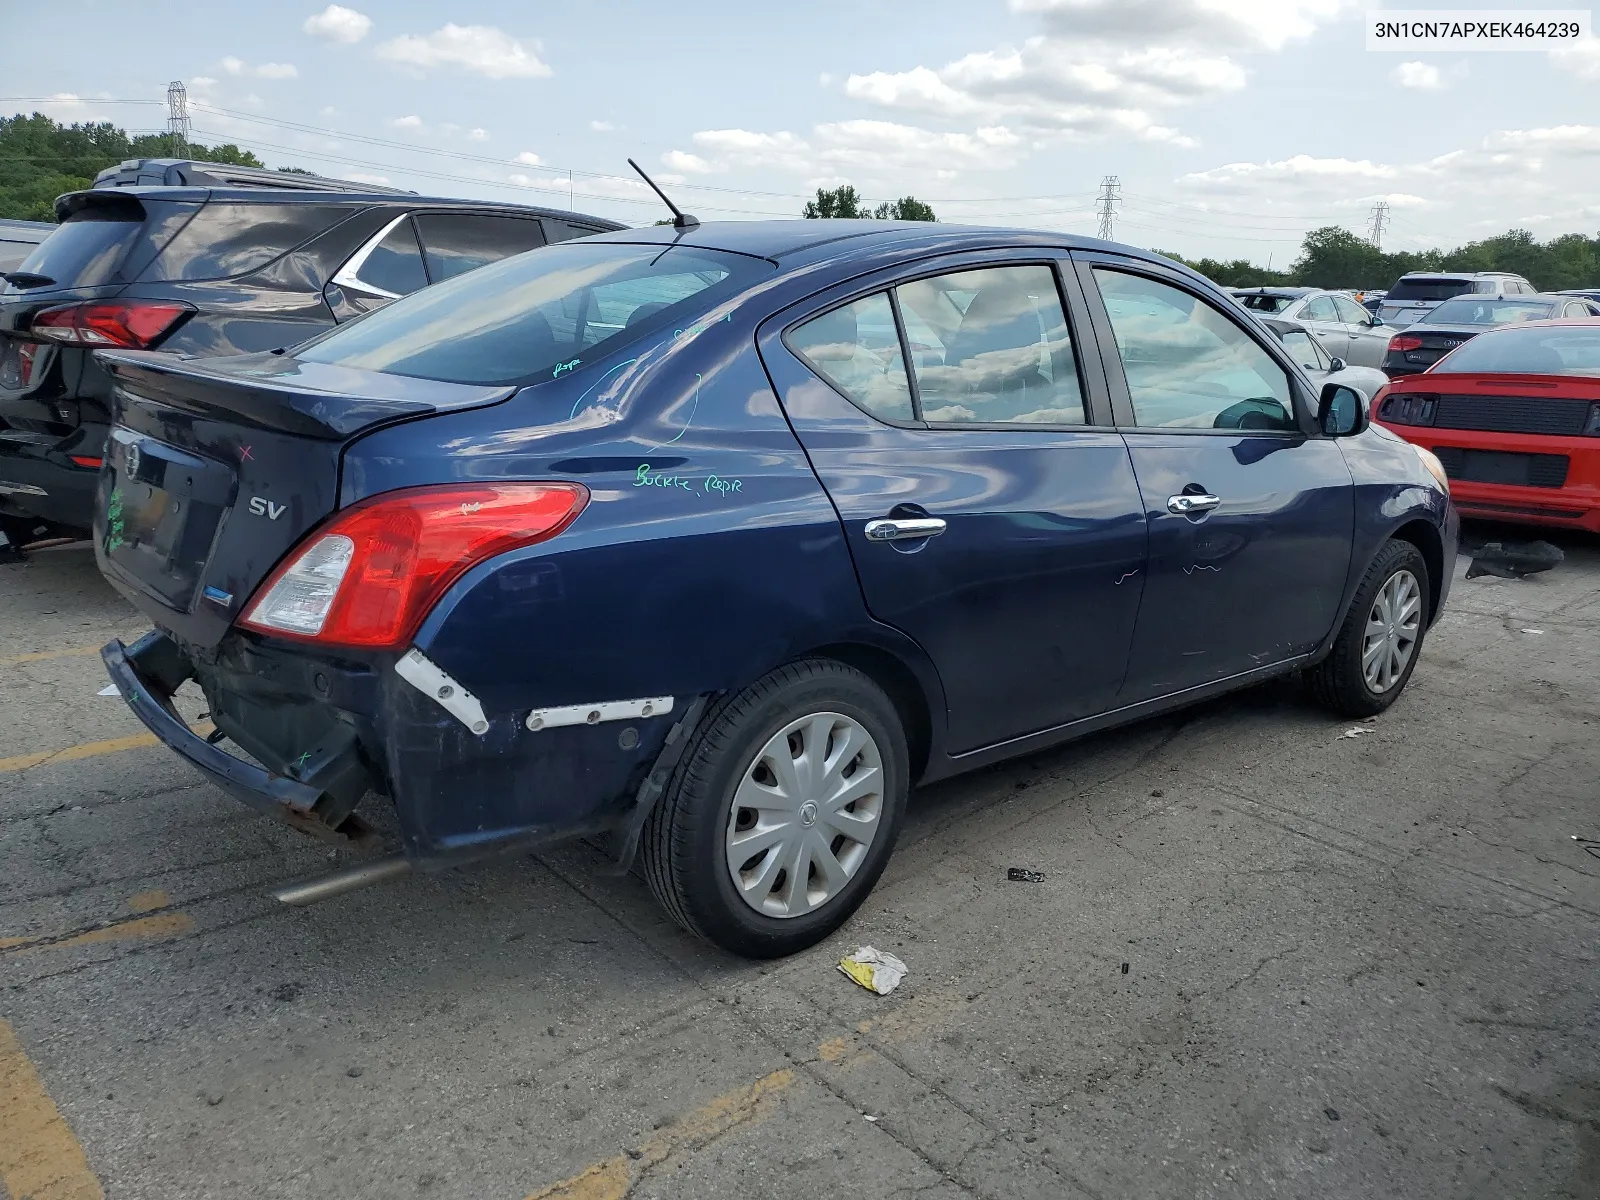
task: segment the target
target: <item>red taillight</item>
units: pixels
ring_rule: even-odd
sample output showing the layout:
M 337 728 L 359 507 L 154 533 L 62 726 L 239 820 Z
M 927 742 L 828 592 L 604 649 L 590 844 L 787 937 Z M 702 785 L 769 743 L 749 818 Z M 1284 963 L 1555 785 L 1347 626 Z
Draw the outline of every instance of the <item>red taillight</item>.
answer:
M 556 536 L 576 518 L 590 498 L 587 489 L 575 483 L 509 483 L 411 488 L 377 496 L 342 511 L 306 539 L 267 579 L 243 614 L 239 624 L 260 632 L 328 644 L 376 649 L 398 649 L 406 643 L 443 593 L 474 565 L 496 555 Z
M 1401 333 L 1393 336 L 1390 341 L 1388 349 L 1395 352 L 1402 352 L 1420 349 L 1423 344 L 1422 338 L 1416 335 Z
M 178 302 L 132 301 L 97 301 L 45 309 L 34 316 L 31 326 L 32 334 L 67 344 L 101 348 L 107 347 L 143 349 L 151 346 L 195 309 L 190 305 Z

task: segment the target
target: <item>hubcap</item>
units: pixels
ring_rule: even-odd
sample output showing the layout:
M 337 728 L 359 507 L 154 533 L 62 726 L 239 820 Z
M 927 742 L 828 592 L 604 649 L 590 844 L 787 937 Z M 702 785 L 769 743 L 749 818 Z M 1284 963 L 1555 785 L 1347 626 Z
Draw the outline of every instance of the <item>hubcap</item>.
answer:
M 1380 590 L 1369 614 L 1363 639 L 1362 666 L 1367 685 L 1375 693 L 1386 693 L 1399 681 L 1414 654 L 1419 634 L 1422 607 L 1420 585 L 1411 571 L 1401 570 L 1391 576 Z
M 883 805 L 883 767 L 879 748 L 861 723 L 837 712 L 809 714 L 792 722 L 770 738 L 745 770 L 732 801 L 725 839 L 727 867 L 736 891 L 752 909 L 769 917 L 790 918 L 813 911 L 836 896 L 860 868 L 878 831 Z

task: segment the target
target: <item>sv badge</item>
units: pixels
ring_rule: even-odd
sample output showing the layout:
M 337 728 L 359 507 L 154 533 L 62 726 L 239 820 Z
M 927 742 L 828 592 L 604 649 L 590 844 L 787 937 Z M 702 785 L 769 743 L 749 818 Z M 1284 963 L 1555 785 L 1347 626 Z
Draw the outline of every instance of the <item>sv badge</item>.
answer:
M 280 518 L 286 510 L 287 504 L 277 504 L 261 497 L 251 497 L 248 502 L 249 511 L 254 515 L 265 516 L 274 521 Z

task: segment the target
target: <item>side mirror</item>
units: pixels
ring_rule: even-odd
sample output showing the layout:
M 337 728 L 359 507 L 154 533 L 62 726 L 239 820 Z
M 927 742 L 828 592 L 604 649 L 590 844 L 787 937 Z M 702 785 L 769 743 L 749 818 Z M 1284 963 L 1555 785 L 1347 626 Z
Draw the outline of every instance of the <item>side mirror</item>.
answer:
M 1317 424 L 1327 437 L 1346 437 L 1356 435 L 1366 430 L 1370 423 L 1370 406 L 1367 397 L 1357 390 L 1345 385 L 1329 383 L 1321 391 Z
M 1330 359 L 1329 369 L 1330 373 L 1336 373 L 1345 370 L 1348 364 L 1340 357 L 1335 356 Z
M 1370 314 L 1367 324 L 1370 326 L 1381 326 L 1386 324 L 1380 315 L 1375 312 Z

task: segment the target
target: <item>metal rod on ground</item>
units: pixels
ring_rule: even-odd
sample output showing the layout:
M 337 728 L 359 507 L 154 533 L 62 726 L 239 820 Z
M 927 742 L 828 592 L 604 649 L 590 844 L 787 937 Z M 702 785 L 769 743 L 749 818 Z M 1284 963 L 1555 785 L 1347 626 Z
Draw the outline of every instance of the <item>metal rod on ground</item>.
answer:
M 287 905 L 302 906 L 364 887 L 393 879 L 410 872 L 412 863 L 402 854 L 396 854 L 340 870 L 308 880 L 282 886 L 272 892 L 273 898 Z

